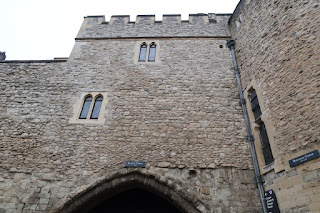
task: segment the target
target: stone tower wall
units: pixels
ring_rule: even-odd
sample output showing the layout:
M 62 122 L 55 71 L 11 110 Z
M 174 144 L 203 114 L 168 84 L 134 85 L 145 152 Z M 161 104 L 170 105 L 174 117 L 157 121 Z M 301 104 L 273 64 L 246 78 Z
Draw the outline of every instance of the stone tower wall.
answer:
M 287 0 L 282 1 L 274 0 L 241 0 L 229 22 L 232 36 L 236 41 L 236 50 L 237 58 L 241 71 L 241 80 L 247 100 L 247 105 L 249 113 L 251 108 L 248 95 L 251 88 L 256 89 L 262 112 L 262 119 L 266 124 L 271 147 L 275 160 L 273 165 L 266 166 L 263 159 L 260 142 L 256 142 L 257 152 L 261 171 L 264 175 L 266 189 L 275 189 L 282 212 L 320 212 L 320 162 L 319 158 L 291 168 L 288 161 L 315 150 L 320 150 L 320 136 L 319 132 L 320 126 L 320 81 L 319 74 L 320 58 L 319 49 L 320 45 L 319 29 L 320 21 L 319 17 L 320 9 L 318 0 L 291 1 Z M 251 112 L 251 126 L 255 135 L 256 141 L 260 137 L 257 133 L 257 127 Z
M 0 197 L 0 208 L 9 212 L 48 212 L 69 199 L 76 192 L 82 192 L 114 174 L 129 172 L 133 170 L 152 176 L 157 180 L 168 183 L 173 190 L 187 192 L 188 196 L 195 200 L 194 205 L 202 212 L 259 212 L 261 207 L 256 187 L 252 181 L 253 175 L 250 153 L 245 138 L 245 131 L 234 78 L 230 53 L 225 44 L 230 35 L 227 26 L 227 15 L 216 16 L 215 21 L 204 15 L 193 15 L 189 23 L 176 23 L 177 18 L 168 23 L 169 16 L 164 18 L 163 23 L 143 24 L 139 18 L 137 23 L 117 23 L 113 17 L 108 24 L 104 23 L 103 17 L 86 17 L 77 37 L 75 46 L 68 61 L 8 61 L 0 64 L 1 90 L 1 105 L 0 134 L 1 138 Z M 72 117 L 81 106 L 81 101 L 86 93 L 104 94 L 103 120 L 84 122 Z M 138 62 L 137 48 L 143 41 L 150 42 L 155 41 L 159 52 L 157 62 Z M 143 169 L 123 169 L 125 160 L 136 161 L 145 161 L 148 165 Z M 119 33 L 124 37 L 118 39 Z

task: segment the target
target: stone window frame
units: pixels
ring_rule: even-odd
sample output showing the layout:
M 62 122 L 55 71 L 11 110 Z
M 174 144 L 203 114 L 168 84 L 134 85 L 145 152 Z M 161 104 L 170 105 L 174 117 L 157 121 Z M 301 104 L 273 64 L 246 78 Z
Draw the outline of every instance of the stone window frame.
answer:
M 159 64 L 160 62 L 160 47 L 159 40 L 140 40 L 136 42 L 136 44 L 134 52 L 135 52 L 134 57 L 134 63 L 137 64 Z M 144 61 L 140 61 L 140 56 L 141 46 L 144 44 L 148 45 L 147 46 L 146 57 Z M 156 45 L 155 60 L 153 61 L 149 61 L 150 47 L 150 46 L 154 44 Z
M 100 114 L 102 102 L 103 102 L 103 96 L 101 95 L 97 95 L 92 104 L 92 110 L 88 112 L 92 113 L 91 114 L 89 118 L 92 119 L 98 119 Z M 99 105 L 100 102 L 100 107 Z
M 139 57 L 138 61 L 141 62 L 149 61 L 147 59 L 148 54 L 147 56 L 148 48 L 148 44 L 145 43 L 147 42 L 143 42 L 140 46 Z M 142 50 L 146 51 L 145 52 L 144 54 L 144 58 L 142 61 L 141 58 Z
M 235 24 L 236 22 L 236 27 L 238 30 L 241 26 L 243 22 L 243 20 L 241 14 L 240 14 L 238 18 L 237 17 Z
M 105 108 L 108 101 L 107 100 L 107 92 L 97 91 L 89 91 L 85 92 L 82 92 L 79 99 L 77 99 L 77 100 L 73 106 L 73 110 L 71 118 L 69 119 L 69 123 L 82 124 L 103 124 L 105 121 L 105 115 L 107 111 Z M 99 114 L 98 119 L 92 119 L 90 118 L 92 113 L 93 107 L 96 99 L 101 96 L 103 98 Z M 86 119 L 80 119 L 80 115 L 82 110 L 85 99 L 90 96 L 92 96 L 92 101 L 89 110 L 89 112 Z
M 262 175 L 274 169 L 276 173 L 280 171 L 284 170 L 284 166 L 282 164 L 279 156 L 279 152 L 275 142 L 275 129 L 273 124 L 267 112 L 266 108 L 264 104 L 263 92 L 259 85 L 254 81 L 247 86 L 244 92 L 246 100 L 246 105 L 248 113 L 251 128 L 254 139 L 254 143 L 260 171 Z M 274 161 L 266 166 L 259 133 L 260 133 L 260 122 L 264 123 L 267 133 Z M 254 114 L 251 107 L 250 97 L 250 93 L 253 89 L 255 90 L 258 98 L 261 111 L 261 116 L 257 119 L 255 119 Z
M 157 54 L 156 55 L 157 44 L 154 42 L 153 42 L 149 44 L 148 49 L 149 50 L 148 57 L 148 61 L 151 62 L 155 62 L 155 58 Z M 150 59 L 151 53 L 151 48 L 154 48 L 155 50 L 154 55 L 155 53 L 154 58 L 153 60 Z

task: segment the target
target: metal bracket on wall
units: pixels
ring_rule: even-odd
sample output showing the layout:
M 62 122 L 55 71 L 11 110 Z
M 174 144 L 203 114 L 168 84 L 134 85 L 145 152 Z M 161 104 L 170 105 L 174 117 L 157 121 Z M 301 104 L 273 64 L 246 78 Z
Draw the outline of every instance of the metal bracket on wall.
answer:
M 259 175 L 261 176 L 255 176 L 254 179 L 253 179 L 256 184 L 260 183 L 264 183 L 263 176 Z
M 232 73 L 235 75 L 240 74 L 241 70 L 240 72 L 240 69 L 238 69 Z
M 252 135 L 248 135 L 250 136 L 246 136 L 246 141 L 249 142 L 253 142 L 254 140 L 254 136 Z
M 245 105 L 246 103 L 246 99 L 241 99 L 238 101 L 238 105 Z

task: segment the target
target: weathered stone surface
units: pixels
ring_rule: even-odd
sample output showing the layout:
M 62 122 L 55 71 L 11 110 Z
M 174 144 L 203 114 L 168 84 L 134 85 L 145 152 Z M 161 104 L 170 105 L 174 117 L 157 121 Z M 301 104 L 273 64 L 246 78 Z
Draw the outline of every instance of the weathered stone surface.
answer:
M 166 162 L 160 162 L 156 165 L 161 168 L 166 168 L 170 166 L 170 163 Z
M 263 172 L 266 189 L 275 189 L 282 212 L 306 212 L 319 211 L 319 158 L 291 169 L 288 165 L 288 160 L 315 149 L 319 149 L 319 60 L 319 5 L 317 0 L 293 1 L 242 0 L 228 23 L 229 15 L 192 15 L 187 23 L 177 16 L 165 16 L 162 23 L 154 22 L 154 16 L 141 16 L 132 24 L 127 16 L 113 17 L 109 23 L 104 23 L 104 17 L 86 17 L 77 38 L 72 54 L 68 60 L 44 61 L 1 61 L 0 66 L 0 212 L 46 212 L 63 210 L 68 211 L 67 205 L 79 205 L 75 200 L 90 194 L 101 194 L 105 190 L 116 189 L 119 184 L 135 181 L 146 185 L 164 196 L 171 195 L 181 207 L 188 206 L 187 200 L 201 212 L 261 212 L 261 205 L 253 178 L 253 167 L 248 144 L 245 140 L 246 132 L 234 77 L 230 52 L 225 46 L 226 40 L 232 37 L 236 39 L 237 60 L 241 69 L 242 86 L 246 90 L 253 82 L 261 88 L 263 117 L 268 119 L 273 127 L 272 146 L 277 148 L 276 163 L 259 169 Z M 78 102 L 78 112 L 82 104 L 81 94 L 90 92 L 104 93 L 103 122 L 88 121 L 80 123 L 70 122 Z M 139 46 L 144 41 L 157 43 L 156 62 L 138 62 Z M 146 168 L 124 168 L 124 161 L 147 161 Z M 253 122 L 252 129 L 257 128 Z
M 261 207 L 256 189 L 253 182 L 240 183 L 235 176 L 253 176 L 252 167 L 241 111 L 237 104 L 238 96 L 232 69 L 231 55 L 225 44 L 230 35 L 227 23 L 229 15 L 217 15 L 214 22 L 209 22 L 207 15 L 193 15 L 188 23 L 171 22 L 168 16 L 164 23 L 145 23 L 153 20 L 140 20 L 136 23 L 125 24 L 126 18 L 106 24 L 98 17 L 86 17 L 71 55 L 68 61 L 23 62 L 10 62 L 0 63 L 0 106 L 2 110 L 0 122 L 1 149 L 0 156 L 1 165 L 0 170 L 0 192 L 5 201 L 0 203 L 0 207 L 9 211 L 20 208 L 22 212 L 49 212 L 58 205 L 70 202 L 84 191 L 95 188 L 97 193 L 102 189 L 96 186 L 104 182 L 106 187 L 115 187 L 123 181 L 131 180 L 144 181 L 152 188 L 158 189 L 160 193 L 167 193 L 157 186 L 166 183 L 162 188 L 168 187 L 170 193 L 177 193 L 177 200 L 182 195 L 192 201 L 194 206 L 204 212 L 220 211 L 228 212 L 233 208 L 237 209 L 240 205 L 244 208 L 259 211 Z M 104 122 L 70 122 L 70 118 L 74 115 L 75 108 L 83 92 L 103 92 L 106 102 L 103 114 Z M 157 43 L 158 57 L 156 62 L 138 63 L 139 45 L 143 40 Z M 124 161 L 143 161 L 147 163 L 146 168 L 124 169 Z M 117 176 L 123 176 L 132 170 L 152 178 L 137 175 L 118 179 Z M 246 195 L 240 195 L 244 189 L 250 192 Z M 143 39 L 140 36 L 156 38 Z M 97 37 L 110 39 L 92 39 Z M 122 38 L 117 38 L 120 32 Z
M 255 81 L 263 91 L 263 101 L 266 108 L 267 115 L 272 121 L 276 130 L 276 140 L 280 155 L 284 157 L 286 152 L 294 152 L 303 147 L 310 145 L 319 143 L 320 137 L 319 133 L 315 133 L 320 129 L 319 116 L 319 102 L 320 98 L 319 81 L 319 66 L 320 56 L 317 51 L 320 45 L 319 31 L 318 27 L 320 23 L 319 14 L 319 0 L 297 1 L 270 1 L 266 0 L 252 1 L 248 4 L 243 0 L 239 5 L 232 17 L 230 23 L 231 32 L 236 41 L 236 49 L 238 62 L 241 70 L 241 80 L 244 88 L 250 85 L 251 81 Z M 240 15 L 242 22 L 239 27 L 235 26 Z M 256 14 L 270 14 L 267 16 Z
M 274 189 L 282 212 L 316 212 L 320 210 L 314 206 L 320 206 L 320 201 L 313 199 L 314 193 L 313 189 L 320 186 L 320 177 L 318 173 L 320 166 L 320 158 L 291 168 L 288 161 L 312 151 L 320 149 L 320 136 L 319 132 L 320 126 L 320 80 L 319 76 L 320 58 L 319 50 L 320 46 L 319 28 L 320 22 L 320 9 L 318 0 L 289 1 L 289 0 L 277 1 L 261 0 L 257 1 L 241 0 L 229 22 L 232 37 L 235 38 L 237 59 L 241 73 L 242 86 L 246 92 L 252 87 L 260 92 L 259 101 L 262 112 L 261 120 L 266 123 L 271 147 L 275 161 L 273 165 L 266 166 L 262 156 L 259 160 L 260 170 L 264 175 L 266 189 Z M 252 132 L 257 132 L 258 127 L 255 122 L 251 121 Z M 262 149 L 257 148 L 255 152 L 263 156 Z M 250 101 L 250 97 L 245 93 L 246 98 Z M 259 134 L 254 135 L 259 139 Z
M 302 177 L 305 182 L 308 182 L 316 180 L 320 180 L 319 174 L 317 170 L 313 170 L 315 171 L 308 172 L 303 174 Z
M 210 188 L 208 187 L 203 187 L 202 189 L 202 193 L 206 195 L 210 195 Z

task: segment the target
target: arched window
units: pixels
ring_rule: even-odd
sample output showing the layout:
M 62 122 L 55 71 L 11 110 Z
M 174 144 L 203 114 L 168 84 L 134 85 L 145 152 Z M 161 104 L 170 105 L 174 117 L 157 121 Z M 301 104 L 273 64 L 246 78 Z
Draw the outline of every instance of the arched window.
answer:
M 98 96 L 95 100 L 94 104 L 90 118 L 91 119 L 98 119 L 102 103 L 103 99 L 103 97 L 102 96 Z
M 140 51 L 139 60 L 140 62 L 144 62 L 146 59 L 147 47 L 146 43 L 143 43 L 140 47 Z
M 107 100 L 105 100 L 108 95 L 108 93 L 104 91 L 86 91 L 82 92 L 79 98 L 74 105 L 72 115 L 69 120 L 69 123 L 82 124 L 103 124 L 106 120 L 104 115 L 107 113 L 106 108 Z
M 89 97 L 86 97 L 84 102 L 83 105 L 79 118 L 80 119 L 86 119 L 88 115 L 89 110 L 92 102 L 92 96 L 87 96 Z
M 264 156 L 266 166 L 267 165 L 273 162 L 274 160 L 270 145 L 266 129 L 264 122 L 261 121 L 259 124 L 260 124 L 259 130 L 259 134 L 262 147 L 263 154 Z
M 159 41 L 136 41 L 138 42 L 135 44 L 139 45 L 135 48 L 140 48 L 139 51 L 139 56 L 135 55 L 137 56 L 137 62 L 141 62 L 146 63 L 152 62 L 150 64 L 154 62 L 160 62 L 159 57 L 160 46 L 159 45 Z M 138 54 L 138 52 L 134 53 L 137 54 Z
M 156 45 L 154 42 L 150 44 L 149 54 L 148 61 L 155 61 L 156 49 Z

